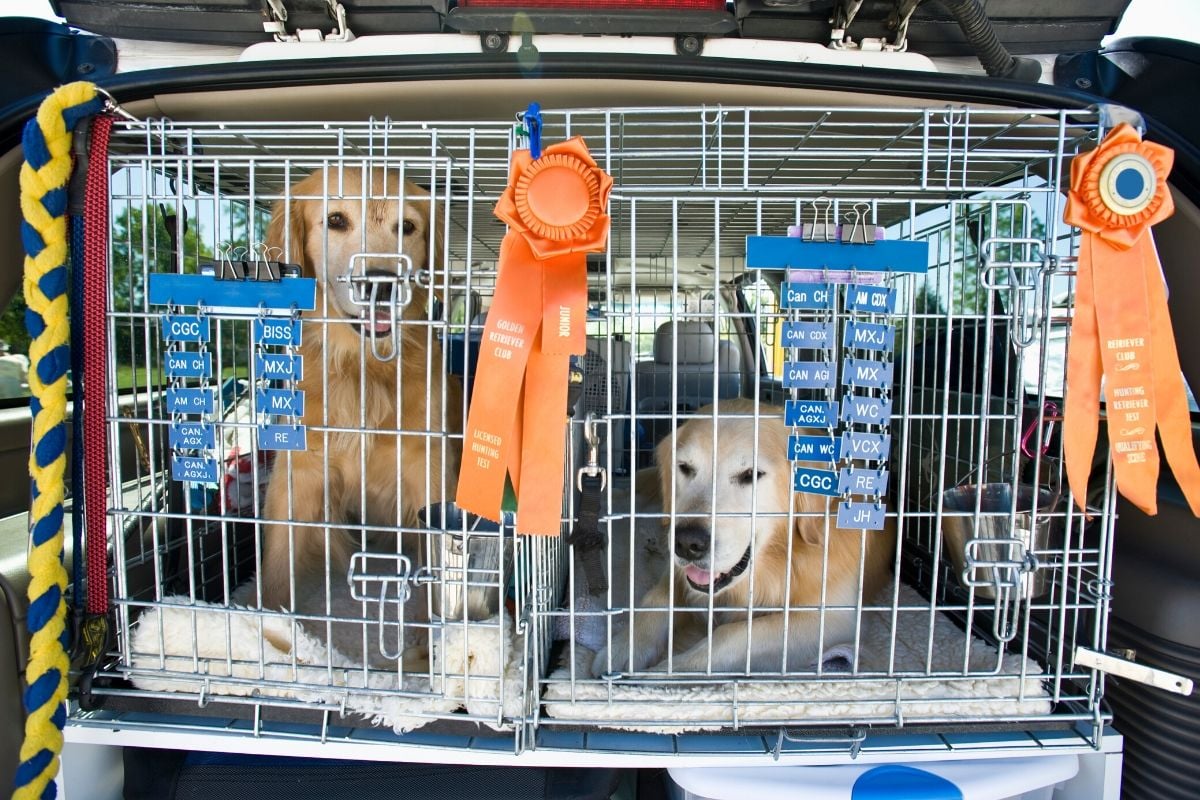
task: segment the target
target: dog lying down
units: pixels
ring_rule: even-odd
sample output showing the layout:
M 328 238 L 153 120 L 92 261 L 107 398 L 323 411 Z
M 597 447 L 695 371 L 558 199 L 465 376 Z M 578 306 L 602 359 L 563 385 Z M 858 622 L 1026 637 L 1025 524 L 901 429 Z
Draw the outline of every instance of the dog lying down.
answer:
M 759 673 L 810 669 L 830 647 L 854 639 L 855 609 L 861 598 L 874 598 L 888 579 L 895 550 L 895 532 L 891 522 L 884 531 L 843 530 L 836 527 L 837 500 L 792 491 L 793 472 L 787 451 L 788 434 L 781 409 L 740 400 L 720 403 L 718 417 L 690 419 L 659 445 L 656 454 L 665 526 L 673 525 L 674 554 L 665 573 L 631 611 L 632 653 L 628 630 L 614 630 L 610 645 L 595 655 L 592 674 L 668 670 L 668 642 L 672 644 L 671 672 Z M 756 410 L 758 414 L 757 459 L 753 448 Z M 713 414 L 711 405 L 696 414 Z M 796 512 L 789 526 L 789 507 Z

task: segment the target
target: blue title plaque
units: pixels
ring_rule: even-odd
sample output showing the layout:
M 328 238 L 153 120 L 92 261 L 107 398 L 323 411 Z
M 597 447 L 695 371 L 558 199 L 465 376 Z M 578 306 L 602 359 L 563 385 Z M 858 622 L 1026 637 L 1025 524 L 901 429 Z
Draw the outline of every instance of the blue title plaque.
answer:
M 181 388 L 171 387 L 166 389 L 165 398 L 167 413 L 172 414 L 211 414 L 215 412 L 215 394 L 211 388 Z
M 782 346 L 786 347 L 812 349 L 833 349 L 835 345 L 835 327 L 833 323 L 805 321 L 801 322 L 785 322 L 782 327 Z
M 810 362 L 785 362 L 782 379 L 784 388 L 809 389 L 828 389 L 834 387 L 836 380 L 835 363 L 828 361 L 814 361 Z
M 794 489 L 798 492 L 834 497 L 839 495 L 838 482 L 838 474 L 832 471 L 804 468 L 795 468 L 794 483 Z
M 843 385 L 852 388 L 863 388 L 882 389 L 891 385 L 893 379 L 894 363 L 877 361 L 869 359 L 846 358 L 843 363 L 843 372 L 842 381 Z
M 843 343 L 845 347 L 869 350 L 880 352 L 892 352 L 894 345 L 895 326 L 888 324 L 869 323 L 857 320 L 847 320 L 844 330 Z
M 189 421 L 170 424 L 168 439 L 170 447 L 176 450 L 211 449 L 215 448 L 215 427 L 210 423 Z
M 865 397 L 849 394 L 842 397 L 842 420 L 851 424 L 863 424 L 886 425 L 890 423 L 892 408 L 892 400 L 872 397 Z
M 818 436 L 790 435 L 788 448 L 790 461 L 814 461 L 833 462 L 839 459 L 843 446 L 840 438 L 828 436 Z
M 837 527 L 844 529 L 882 530 L 885 526 L 886 510 L 882 503 L 858 502 L 843 502 L 838 505 L 837 522 Z
M 257 430 L 258 434 L 258 442 L 260 450 L 306 450 L 306 428 L 302 426 L 284 425 L 259 425 Z
M 836 426 L 838 417 L 838 402 L 831 401 L 788 400 L 785 404 L 785 425 L 792 427 L 803 427 L 830 428 Z
M 216 459 L 210 458 L 176 455 L 171 458 L 171 475 L 173 480 L 178 481 L 209 483 L 217 483 L 219 479 L 219 465 Z
M 208 317 L 194 316 L 167 315 L 162 318 L 162 331 L 164 340 L 168 342 L 183 342 L 196 343 L 209 341 L 210 335 L 210 326 Z
M 257 413 L 264 414 L 302 417 L 304 413 L 304 392 L 300 390 L 280 389 L 258 389 L 255 396 Z
M 883 286 L 874 286 L 854 284 L 846 287 L 844 309 L 849 312 L 862 312 L 878 314 L 892 313 L 895 309 L 896 297 L 895 289 Z
M 316 281 L 312 278 L 295 277 L 276 281 L 222 280 L 213 275 L 162 273 L 151 272 L 148 277 L 148 302 L 153 305 L 225 307 L 256 314 L 262 309 L 291 312 L 297 311 L 315 310 Z
M 855 431 L 849 431 L 842 434 L 841 452 L 848 458 L 854 459 L 883 461 L 888 458 L 890 447 L 890 435 Z
M 255 344 L 278 346 L 288 346 L 299 347 L 301 340 L 301 320 L 297 319 L 263 318 L 259 317 L 254 320 L 252 337 Z
M 257 378 L 261 380 L 273 380 L 296 381 L 301 380 L 303 375 L 303 364 L 301 355 L 262 353 L 257 353 L 255 359 L 255 363 Z
M 780 308 L 799 310 L 825 310 L 833 307 L 833 289 L 827 284 L 789 282 L 782 284 Z
M 167 378 L 210 378 L 212 374 L 212 358 L 210 352 L 169 351 L 164 354 L 164 371 Z
M 878 241 L 863 244 L 811 241 L 792 236 L 747 236 L 746 241 L 746 269 L 791 269 L 815 267 L 824 270 L 851 270 L 860 272 L 926 273 L 929 268 L 929 243 L 924 241 Z
M 870 469 L 862 467 L 845 467 L 840 470 L 838 489 L 839 494 L 852 494 L 882 496 L 887 492 L 888 473 L 887 469 Z

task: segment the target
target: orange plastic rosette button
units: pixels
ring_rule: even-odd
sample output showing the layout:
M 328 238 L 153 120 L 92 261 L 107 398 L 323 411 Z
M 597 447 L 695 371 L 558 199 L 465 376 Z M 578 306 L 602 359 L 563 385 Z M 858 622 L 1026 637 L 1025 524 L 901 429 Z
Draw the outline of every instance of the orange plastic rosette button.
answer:
M 509 184 L 493 212 L 525 239 L 534 255 L 541 260 L 567 254 L 604 251 L 610 220 L 606 211 L 613 181 L 594 161 L 580 136 L 547 147 L 540 158 L 534 162 L 527 150 L 516 151 L 511 159 Z

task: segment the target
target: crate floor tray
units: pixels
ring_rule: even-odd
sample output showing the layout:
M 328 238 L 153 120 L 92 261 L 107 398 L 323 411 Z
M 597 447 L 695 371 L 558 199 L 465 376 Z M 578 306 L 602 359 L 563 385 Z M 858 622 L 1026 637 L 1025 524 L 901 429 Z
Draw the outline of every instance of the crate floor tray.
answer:
M 593 654 L 584 647 L 575 647 L 576 680 L 572 681 L 570 666 L 564 665 L 550 675 L 543 700 L 545 713 L 557 723 L 590 723 L 618 729 L 679 733 L 746 725 L 823 723 L 844 720 L 912 723 L 1047 715 L 1052 705 L 1043 684 L 1044 671 L 1032 660 L 1017 654 L 1002 654 L 985 642 L 967 636 L 948 616 L 930 610 L 927 602 L 908 586 L 900 587 L 892 659 L 892 610 L 864 612 L 857 676 L 830 672 L 818 678 L 673 680 L 666 681 L 623 679 L 612 683 L 578 679 L 588 674 Z
M 447 623 L 431 630 L 428 667 L 401 671 L 396 660 L 352 658 L 348 652 L 374 652 L 377 622 L 334 622 L 327 637 L 313 634 L 326 626 L 320 623 L 297 624 L 293 619 L 237 604 L 220 605 L 191 600 L 185 596 L 167 596 L 159 605 L 144 610 L 132 632 L 127 678 L 142 691 L 199 694 L 202 701 L 224 696 L 261 698 L 267 705 L 273 699 L 327 706 L 367 718 L 374 724 L 390 727 L 400 734 L 457 711 L 499 730 L 506 726 L 501 720 L 521 715 L 521 648 L 514 645 L 511 623 L 507 616 L 471 623 Z

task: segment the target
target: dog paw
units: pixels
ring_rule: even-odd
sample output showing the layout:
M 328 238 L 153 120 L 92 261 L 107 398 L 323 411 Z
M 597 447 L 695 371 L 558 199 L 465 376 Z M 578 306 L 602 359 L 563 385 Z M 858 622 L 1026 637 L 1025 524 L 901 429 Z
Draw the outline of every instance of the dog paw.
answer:
M 708 648 L 703 645 L 699 645 L 674 655 L 669 660 L 665 657 L 651 668 L 650 671 L 677 673 L 692 673 L 705 672 L 709 670 Z M 714 657 L 712 665 L 712 671 L 722 671 L 722 667 Z
M 605 648 L 598 651 L 592 661 L 591 670 L 592 677 L 601 677 L 612 672 L 620 672 L 624 670 L 626 658 L 622 655 L 616 652 L 616 648 L 612 648 L 610 663 L 610 648 Z
M 644 667 L 645 663 L 640 663 L 635 656 L 631 665 L 627 644 L 619 638 L 614 638 L 610 647 L 602 648 L 595 656 L 592 663 L 592 676 L 599 677 L 612 673 L 623 673 L 640 669 Z

